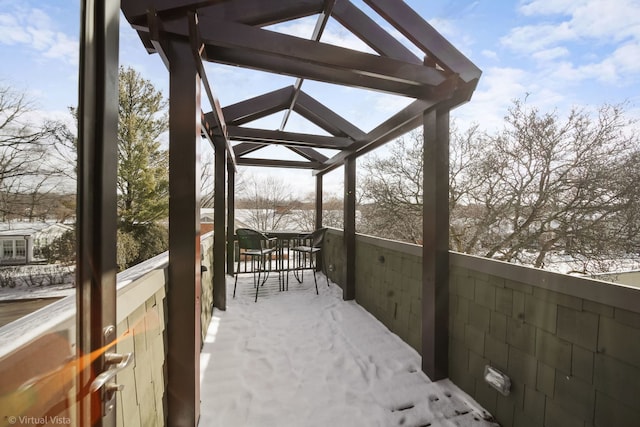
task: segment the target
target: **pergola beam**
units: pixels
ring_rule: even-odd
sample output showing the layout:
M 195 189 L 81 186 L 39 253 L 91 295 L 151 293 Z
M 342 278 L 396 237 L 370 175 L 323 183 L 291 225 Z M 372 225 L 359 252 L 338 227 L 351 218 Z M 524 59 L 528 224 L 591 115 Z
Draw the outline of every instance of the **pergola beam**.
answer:
M 313 149 L 308 147 L 287 147 L 292 151 L 301 156 L 313 162 L 323 163 L 329 158 Z
M 416 100 L 392 117 L 377 127 L 367 134 L 365 139 L 356 143 L 349 149 L 343 151 L 326 161 L 322 166 L 315 174 L 324 174 L 342 165 L 350 155 L 360 155 L 382 145 L 399 136 L 419 126 L 423 112 L 434 106 L 437 103 L 423 100 Z
M 196 11 L 201 16 L 213 16 L 217 19 L 223 19 L 255 26 L 265 26 L 293 19 L 302 18 L 322 11 L 324 0 L 281 0 L 275 1 L 253 0 L 182 0 L 174 3 L 170 0 L 135 0 L 123 2 L 122 9 L 133 28 L 139 30 L 138 35 L 149 54 L 157 52 L 156 48 L 152 43 L 147 32 L 148 22 L 146 18 L 147 12 L 153 10 L 154 14 L 175 16 L 186 11 Z
M 360 87 L 418 98 L 427 99 L 437 96 L 437 87 L 446 82 L 447 74 L 433 68 L 317 42 L 232 22 L 226 22 L 204 16 L 200 18 L 199 31 L 205 46 L 207 60 L 243 66 L 256 69 L 323 81 L 328 81 L 349 86 Z M 164 22 L 163 30 L 174 36 L 188 37 L 188 31 L 183 22 L 177 20 Z
M 224 141 L 225 149 L 229 155 L 232 163 L 236 165 L 235 155 L 227 134 L 227 127 L 224 116 L 222 112 L 219 100 L 210 83 L 203 65 L 201 56 L 202 46 L 198 30 L 198 18 L 196 14 L 190 11 L 187 15 L 189 23 L 190 40 L 196 66 L 203 87 L 213 110 L 207 118 L 201 111 L 202 120 L 205 122 L 203 127 L 206 135 L 213 147 L 213 140 L 212 125 L 208 120 L 213 117 L 215 125 L 220 131 L 220 136 Z
M 332 16 L 345 27 L 357 36 L 370 47 L 381 55 L 400 60 L 409 63 L 422 64 L 422 60 L 386 31 L 348 0 L 342 0 L 337 3 L 332 12 Z
M 214 147 L 214 138 L 223 138 L 225 143 L 225 147 L 229 156 L 229 159 L 234 168 L 237 167 L 236 157 L 235 153 L 234 148 L 229 141 L 228 136 L 224 136 L 217 134 L 215 134 L 215 130 L 220 128 L 217 126 L 212 126 L 209 120 L 211 116 L 207 117 L 204 113 L 201 113 L 201 124 L 203 132 L 202 133 L 207 139 L 212 147 Z
M 286 147 L 289 149 L 299 155 L 315 163 L 320 164 L 329 159 L 322 154 L 311 148 L 307 147 Z M 243 156 L 256 151 L 266 146 L 265 144 L 251 143 L 247 142 L 243 142 L 234 146 L 234 150 L 237 158 L 239 158 Z
M 481 72 L 472 62 L 461 53 L 445 38 L 404 2 L 391 0 L 364 0 L 364 2 L 390 23 L 402 34 L 428 55 L 436 60 L 438 65 L 458 75 L 466 83 L 479 79 Z
M 336 0 L 326 0 L 324 3 L 324 7 L 322 11 L 319 15 L 312 35 L 310 39 L 314 41 L 320 41 L 320 40 L 330 16 Z M 303 78 L 298 77 L 294 85 L 294 94 L 291 100 L 289 107 L 285 112 L 279 130 L 284 130 L 291 113 L 293 110 L 304 80 Z
M 239 162 L 241 157 L 245 155 L 258 150 L 264 148 L 264 144 L 250 143 L 241 143 L 234 146 L 234 150 L 235 154 Z
M 357 141 L 365 138 L 366 133 L 303 91 L 300 91 L 294 110 L 303 117 L 329 133 L 336 136 L 346 136 Z
M 236 0 L 231 4 L 217 4 L 207 7 L 202 8 L 197 12 L 201 16 L 210 16 L 224 20 L 242 23 L 248 25 L 263 27 L 285 21 L 304 17 L 319 13 L 323 10 L 323 6 L 324 0 L 280 0 L 276 1 L 254 0 Z
M 250 64 L 252 55 L 256 53 L 274 58 L 279 57 L 303 63 L 310 63 L 321 68 L 336 70 L 347 70 L 354 76 L 348 84 L 354 85 L 358 78 L 369 76 L 381 82 L 398 82 L 413 86 L 434 87 L 444 82 L 447 74 L 421 64 L 410 63 L 309 40 L 241 24 L 203 17 L 201 17 L 200 33 L 207 52 L 216 47 L 234 50 Z M 286 72 L 286 67 L 280 66 L 277 60 L 273 62 L 265 71 Z M 179 25 L 167 25 L 167 30 L 183 36 L 187 35 Z M 324 80 L 336 80 L 333 76 Z M 304 77 L 293 72 L 294 76 Z
M 159 13 L 170 13 L 175 14 L 189 10 L 194 10 L 198 8 L 227 2 L 231 3 L 231 0 L 137 0 L 133 1 L 122 1 L 121 8 L 127 17 L 127 20 L 132 23 L 145 18 L 149 10 L 153 10 Z
M 222 108 L 223 114 L 227 121 L 227 125 L 233 125 L 238 126 L 256 120 L 285 109 L 293 96 L 294 90 L 293 86 L 288 86 L 283 88 L 266 93 Z
M 238 164 L 244 166 L 256 166 L 267 167 L 286 168 L 309 169 L 316 169 L 320 167 L 320 163 L 316 162 L 310 162 L 287 160 L 265 159 L 243 158 L 238 158 Z
M 328 158 L 322 154 L 311 148 L 307 147 L 286 147 L 295 153 L 313 162 L 317 162 L 319 164 L 325 162 Z M 236 157 L 240 157 L 265 147 L 265 144 L 261 144 L 244 142 L 234 146 Z
M 292 85 L 222 108 L 222 112 L 229 125 L 242 125 L 285 109 L 295 93 Z M 347 136 L 355 140 L 363 137 L 365 133 L 301 90 L 294 108 L 296 112 L 329 133 L 336 136 Z M 289 146 L 288 148 L 309 160 L 322 163 L 329 158 L 309 147 L 295 147 Z M 265 147 L 265 144 L 245 142 L 234 146 L 235 155 L 239 157 Z
M 274 130 L 268 130 L 242 127 L 232 126 L 228 127 L 229 136 L 231 140 L 264 144 L 273 144 L 291 146 L 299 146 L 323 148 L 334 149 L 343 149 L 349 147 L 354 141 L 344 137 L 326 136 Z

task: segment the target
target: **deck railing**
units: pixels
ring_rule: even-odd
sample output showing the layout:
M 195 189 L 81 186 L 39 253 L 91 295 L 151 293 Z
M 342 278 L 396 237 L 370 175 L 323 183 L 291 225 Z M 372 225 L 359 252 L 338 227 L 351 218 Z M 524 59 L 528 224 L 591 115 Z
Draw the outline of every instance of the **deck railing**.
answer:
M 493 414 L 502 426 L 580 425 L 635 426 L 640 416 L 637 398 L 640 394 L 640 288 L 561 274 L 450 252 L 450 270 L 449 373 L 452 380 Z M 358 234 L 356 238 L 356 301 L 420 352 L 421 304 L 421 247 Z M 325 252 L 330 278 L 340 285 L 343 281 L 343 240 L 341 231 L 329 230 Z M 512 387 L 507 397 L 486 384 L 483 377 L 487 364 L 510 376 Z
M 74 424 L 74 405 L 76 393 L 73 382 L 76 366 L 75 351 L 76 335 L 75 312 L 75 296 L 69 296 L 0 328 L 0 415 L 0 426 L 20 424 L 20 420 L 54 419 L 66 424 Z M 116 382 L 125 387 L 118 395 L 117 426 L 142 425 L 164 425 L 166 417 L 166 398 L 165 394 L 166 374 L 166 304 L 168 253 L 164 253 L 118 274 L 117 279 L 117 353 L 134 352 L 135 363 L 119 373 Z M 208 325 L 212 314 L 212 233 L 202 236 L 203 267 L 201 301 L 201 320 L 203 325 Z M 206 326 L 201 333 L 206 334 Z
M 450 269 L 449 373 L 452 380 L 493 414 L 501 425 L 602 425 L 633 426 L 640 417 L 636 400 L 640 392 L 640 289 L 591 279 L 564 275 L 451 252 Z M 166 339 L 166 271 L 168 256 L 164 254 L 118 275 L 118 335 L 123 337 L 116 348 L 120 352 L 135 351 L 136 364 L 119 375 L 117 383 L 126 385 L 119 397 L 118 425 L 163 425 L 167 410 L 164 398 Z M 40 372 L 40 379 L 55 378 L 56 366 L 64 366 L 74 354 L 75 334 L 75 300 L 69 296 L 0 329 L 0 406 L 5 417 L 55 410 L 62 416 L 73 416 L 71 406 L 76 392 L 71 383 L 61 388 L 59 381 L 49 384 L 45 381 L 39 389 L 19 378 L 27 372 Z M 421 247 L 359 234 L 356 239 L 356 301 L 417 350 L 421 351 Z M 323 251 L 327 272 L 334 283 L 343 284 L 344 264 L 342 231 L 328 230 Z M 211 315 L 212 287 L 211 235 L 203 237 L 203 265 L 207 267 L 202 279 L 202 322 L 206 325 Z M 512 387 L 508 396 L 504 396 L 483 382 L 483 372 L 488 364 L 510 376 Z M 26 399 L 18 393 L 40 391 L 40 399 Z M 24 402 L 41 402 L 40 406 L 25 407 Z M 0 426 L 11 420 L 3 418 Z

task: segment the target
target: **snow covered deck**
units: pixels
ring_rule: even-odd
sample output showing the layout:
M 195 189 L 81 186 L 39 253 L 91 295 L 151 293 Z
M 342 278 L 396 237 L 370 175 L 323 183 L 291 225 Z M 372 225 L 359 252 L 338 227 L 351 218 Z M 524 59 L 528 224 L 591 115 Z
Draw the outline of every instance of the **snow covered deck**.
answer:
M 448 380 L 433 383 L 420 369 L 420 355 L 353 301 L 342 301 L 342 290 L 334 284 L 327 288 L 325 278 L 318 275 L 320 295 L 316 296 L 312 276 L 305 274 L 305 282 L 299 286 L 291 274 L 288 292 L 278 292 L 277 276 L 273 275 L 260 291 L 258 302 L 254 303 L 254 292 L 251 275 L 240 275 L 236 297 L 232 298 L 233 280 L 228 281 L 227 311 L 215 311 L 201 355 L 201 411 L 200 426 L 320 427 L 459 426 L 496 426 L 485 411 L 471 398 Z

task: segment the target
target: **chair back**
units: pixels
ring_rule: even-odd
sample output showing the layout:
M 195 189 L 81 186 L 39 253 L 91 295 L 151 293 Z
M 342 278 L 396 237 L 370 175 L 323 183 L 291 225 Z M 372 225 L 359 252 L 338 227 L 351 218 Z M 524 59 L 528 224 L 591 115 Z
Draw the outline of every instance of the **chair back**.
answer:
M 315 230 L 310 236 L 312 243 L 312 247 L 321 249 L 323 245 L 325 235 L 328 229 L 326 228 L 322 228 Z
M 251 250 L 260 250 L 264 248 L 263 243 L 267 240 L 266 236 L 262 233 L 258 231 L 252 229 L 244 228 L 238 228 L 236 231 L 239 247 L 240 249 Z

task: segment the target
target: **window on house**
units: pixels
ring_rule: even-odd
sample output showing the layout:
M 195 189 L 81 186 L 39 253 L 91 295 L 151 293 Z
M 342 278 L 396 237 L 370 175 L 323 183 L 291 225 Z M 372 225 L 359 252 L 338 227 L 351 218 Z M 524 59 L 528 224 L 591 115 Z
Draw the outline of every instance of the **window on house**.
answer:
M 16 240 L 15 243 L 15 257 L 22 258 L 26 258 L 26 240 Z
M 13 247 L 13 241 L 11 240 L 4 240 L 3 243 L 3 250 L 2 254 L 3 258 L 13 258 L 13 252 L 14 254 Z

